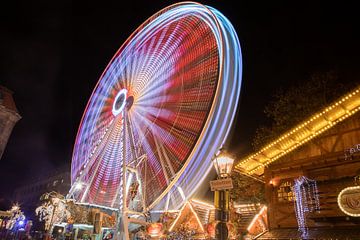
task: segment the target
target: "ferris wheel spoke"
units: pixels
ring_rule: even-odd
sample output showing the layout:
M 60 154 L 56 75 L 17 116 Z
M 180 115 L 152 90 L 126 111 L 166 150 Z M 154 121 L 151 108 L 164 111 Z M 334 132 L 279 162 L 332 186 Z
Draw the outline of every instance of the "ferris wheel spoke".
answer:
M 184 37 L 183 42 L 190 42 L 188 48 L 190 49 L 187 51 L 188 57 L 193 56 L 191 61 L 184 62 L 177 65 L 177 72 L 168 72 L 169 68 L 163 67 L 163 64 L 158 64 L 157 66 L 164 70 L 160 72 L 158 68 L 153 72 L 157 75 L 151 78 L 153 79 L 159 79 L 156 76 L 161 76 L 162 77 L 167 75 L 170 80 L 177 75 L 179 76 L 178 72 L 182 72 L 186 73 L 189 72 L 192 68 L 196 68 L 200 65 L 194 63 L 199 63 L 206 64 L 206 61 L 213 59 L 208 57 L 212 50 L 210 48 L 208 51 L 202 52 L 199 56 L 199 52 L 196 56 L 197 51 L 195 50 L 200 46 L 201 46 L 204 40 L 203 37 L 208 38 L 212 32 L 203 33 L 204 36 L 199 37 L 196 42 L 191 42 L 191 38 Z M 143 92 L 140 96 L 140 98 L 148 92 L 150 92 L 159 87 L 154 83 L 151 87 L 147 88 L 146 92 Z M 179 58 L 186 58 L 183 53 L 177 56 Z M 173 57 L 174 53 L 170 53 L 169 57 Z M 165 57 L 163 57 L 162 60 L 169 60 Z M 161 81 L 155 81 L 160 84 L 161 84 Z M 174 51 L 178 50 L 178 48 L 174 48 Z M 172 61 L 166 61 L 166 63 L 170 63 Z M 176 74 L 172 76 L 168 74 Z M 214 44 L 214 50 L 216 45 Z M 181 74 L 180 77 L 184 77 Z M 191 81 L 192 84 L 195 81 Z
M 170 178 L 167 170 L 166 169 L 167 164 L 163 158 L 161 148 L 160 150 L 160 145 L 158 141 L 154 135 L 153 137 L 156 148 L 156 152 L 158 157 L 157 158 L 159 161 L 161 165 L 163 174 L 166 180 L 167 185 L 169 185 L 170 181 Z
M 92 143 L 87 149 L 89 150 L 79 150 L 82 151 L 82 156 L 86 156 L 81 160 L 83 161 L 79 161 L 77 166 L 76 167 L 78 174 L 84 173 L 82 175 L 82 176 L 86 176 L 88 174 L 89 166 L 92 166 L 94 161 L 96 161 L 96 158 L 100 153 L 104 147 L 105 143 L 107 140 L 109 135 L 109 131 L 108 130 L 111 126 L 112 125 L 112 121 L 110 121 L 110 122 L 102 133 L 102 135 L 98 137 L 98 141 L 96 143 Z M 90 145 L 85 142 L 84 144 L 83 142 L 83 146 L 87 146 Z
M 134 126 L 133 130 L 136 134 L 137 138 L 137 144 L 138 148 L 143 150 L 142 146 L 142 142 L 145 140 L 146 140 L 147 135 L 149 132 L 149 127 L 146 122 L 146 120 L 141 114 L 136 111 L 135 110 L 132 114 L 133 118 L 132 122 Z
M 151 38 L 151 44 L 149 45 L 148 46 L 146 41 L 144 44 L 144 45 L 147 49 L 147 54 L 146 52 L 147 58 L 145 62 L 144 61 L 141 67 L 140 72 L 143 72 L 146 79 L 146 74 L 150 71 L 151 71 L 155 63 L 156 58 L 157 59 L 154 53 L 156 53 L 161 46 L 163 40 L 165 36 L 168 29 L 167 27 L 164 29 L 163 29 L 158 33 Z
M 166 92 L 166 88 L 167 89 L 171 88 L 172 84 L 169 80 L 173 74 L 174 70 L 173 60 L 169 59 L 170 55 L 167 59 L 166 57 L 164 57 L 165 61 L 164 63 L 159 63 L 158 66 L 159 66 L 152 74 L 149 78 L 146 85 L 143 86 L 142 90 L 138 96 L 138 101 L 142 101 L 144 97 L 146 97 L 149 93 L 154 94 L 159 91 Z
M 108 68 L 105 73 L 103 77 L 103 81 L 111 82 L 113 84 L 111 85 L 107 85 L 103 86 L 104 88 L 109 87 L 114 87 L 114 86 L 118 89 L 122 88 L 121 87 L 121 84 L 124 84 L 123 80 L 123 78 L 121 78 L 121 76 L 125 66 L 122 61 L 122 58 L 115 58 L 113 62 Z M 105 98 L 109 96 L 107 94 L 109 89 L 103 89 Z
M 119 159 L 122 159 L 122 153 L 121 149 L 123 146 L 123 123 L 122 119 L 118 118 L 114 123 L 110 133 L 110 135 L 106 145 L 103 149 L 101 154 L 98 158 L 98 162 L 102 163 L 100 168 L 96 169 L 93 173 L 94 177 L 93 181 L 90 181 L 90 197 L 94 202 L 101 201 L 108 203 L 112 202 L 114 198 L 118 195 L 117 191 L 121 181 L 121 160 L 119 163 Z M 109 181 L 112 177 L 113 181 Z
M 83 147 L 86 147 L 88 150 L 86 156 L 89 156 L 89 153 L 97 148 L 97 146 L 101 145 L 103 139 L 110 126 L 112 125 L 113 121 L 112 119 L 108 119 L 108 121 L 103 121 L 101 125 L 97 128 L 93 125 L 96 125 L 96 123 L 92 123 L 92 129 L 89 129 L 90 134 L 87 137 L 87 139 L 93 139 L 88 144 Z
M 104 156 L 106 156 L 107 150 L 108 148 L 109 138 L 111 139 L 114 134 L 116 126 L 115 125 L 117 124 L 112 124 L 111 128 L 107 136 L 107 141 L 104 141 L 94 153 L 91 157 L 92 161 L 88 163 L 88 167 L 86 169 L 86 174 L 83 174 L 88 178 L 86 187 L 81 199 L 82 202 L 86 200 L 87 199 L 94 199 L 93 195 L 96 194 L 93 189 L 100 186 L 96 185 L 100 182 L 95 180 L 97 179 L 104 174 L 103 172 L 107 167 L 109 163 Z M 112 149 L 113 151 L 113 146 Z M 94 185 L 95 182 L 95 187 Z
M 132 86 L 134 94 L 138 95 L 140 89 L 145 85 L 147 80 L 143 78 L 140 74 L 139 70 L 140 66 L 144 63 L 142 63 L 144 60 L 142 56 L 144 56 L 146 51 L 146 50 L 145 46 L 134 52 L 133 62 L 131 65 L 132 71 L 131 80 L 133 81 L 134 85 Z
M 142 117 L 143 124 L 150 130 L 153 136 L 155 144 L 157 145 L 157 150 L 160 160 L 162 163 L 164 167 L 169 169 L 170 173 L 167 173 L 168 177 L 168 179 L 172 178 L 175 174 L 175 170 L 172 164 L 169 156 L 164 146 L 169 142 L 175 142 L 177 141 L 175 137 L 171 134 L 173 126 L 170 125 L 164 121 L 163 122 L 160 126 L 156 124 L 155 124 L 150 120 L 145 117 Z M 179 166 L 183 163 L 180 161 L 175 160 L 177 166 Z M 148 141 L 148 137 L 144 137 L 144 135 L 143 134 L 144 140 L 138 142 Z M 161 143 L 163 144 L 159 144 L 159 141 L 163 142 Z M 139 114 L 140 116 L 144 116 L 145 115 Z M 171 174 L 170 176 L 168 175 Z
M 171 174 L 171 178 L 175 176 L 176 173 L 172 165 L 169 157 L 167 153 L 167 152 L 162 144 L 160 144 L 160 150 L 164 157 L 167 163 L 168 168 L 169 167 Z
M 146 153 L 147 157 L 147 161 L 156 174 L 159 182 L 160 180 L 161 184 L 165 183 L 163 179 L 164 177 L 167 184 L 169 183 L 169 175 L 166 170 L 166 161 L 163 160 L 162 157 L 160 150 L 159 144 L 156 135 L 154 135 L 155 133 L 159 134 L 161 132 L 159 128 L 155 131 L 152 128 L 156 127 L 150 123 L 147 119 L 142 119 L 146 127 L 146 124 L 148 128 L 146 136 L 145 138 L 145 134 L 142 134 L 143 138 L 141 141 L 141 147 Z M 156 148 L 156 146 L 159 150 L 158 153 L 151 150 L 152 149 Z
M 133 114 L 128 114 L 127 118 L 128 126 L 128 135 L 131 136 L 131 148 L 134 153 L 133 156 L 134 154 L 135 159 L 132 161 L 135 166 L 136 167 L 139 163 L 139 161 L 144 161 L 142 160 L 146 159 L 146 155 L 143 154 L 143 150 L 139 140 L 145 138 L 145 135 L 143 131 L 139 125 L 137 125 L 137 121 Z
M 179 44 L 180 40 L 176 41 L 173 40 L 178 28 L 178 23 L 175 23 L 175 26 L 170 26 L 163 30 L 157 40 L 157 45 L 153 48 L 148 46 L 148 53 L 146 54 L 151 54 L 150 61 L 144 62 L 143 68 L 145 67 L 147 71 L 146 71 L 143 79 L 147 79 L 143 85 L 136 86 L 136 92 L 138 92 L 142 89 L 146 89 L 153 81 L 149 81 L 156 78 L 152 77 L 157 73 L 158 68 L 165 63 L 168 64 L 172 61 L 167 61 L 172 54 L 176 49 L 177 45 Z M 160 58 L 157 56 L 163 56 Z M 157 38 L 152 38 L 155 39 Z
M 138 57 L 139 59 L 139 64 L 136 65 L 136 70 L 135 70 L 137 73 L 136 78 L 135 78 L 131 80 L 142 81 L 146 81 L 145 75 L 146 73 L 146 65 L 150 60 L 151 56 L 150 52 L 154 45 L 156 41 L 155 42 L 155 38 L 152 38 L 149 43 L 149 45 L 142 46 L 142 49 L 144 49 L 143 55 Z M 136 85 L 136 82 L 135 83 Z

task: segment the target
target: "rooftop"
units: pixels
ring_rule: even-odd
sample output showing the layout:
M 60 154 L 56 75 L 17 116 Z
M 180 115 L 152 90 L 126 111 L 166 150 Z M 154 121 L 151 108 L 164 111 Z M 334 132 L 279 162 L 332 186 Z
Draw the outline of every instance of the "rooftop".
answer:
M 5 87 L 0 85 L 0 106 L 3 106 L 7 109 L 16 113 L 18 113 L 18 111 L 16 107 L 15 103 L 12 96 L 13 92 L 8 89 Z
M 356 89 L 340 98 L 335 102 L 310 117 L 279 137 L 279 138 L 267 145 L 259 151 L 251 155 L 240 160 L 235 167 L 235 170 L 247 174 L 257 175 L 259 176 L 263 174 L 265 167 L 275 161 L 301 146 L 338 123 L 343 121 L 360 110 L 360 87 L 357 87 Z

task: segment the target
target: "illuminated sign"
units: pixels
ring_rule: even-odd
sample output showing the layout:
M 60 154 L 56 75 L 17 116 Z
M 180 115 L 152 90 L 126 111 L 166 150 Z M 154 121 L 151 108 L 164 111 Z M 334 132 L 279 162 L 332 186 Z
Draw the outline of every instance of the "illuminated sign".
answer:
M 360 186 L 354 186 L 352 187 L 348 187 L 344 189 L 339 193 L 337 202 L 341 210 L 346 214 L 350 216 L 356 217 L 360 217 Z
M 233 187 L 232 179 L 230 178 L 224 178 L 226 179 L 221 179 L 210 181 L 210 182 L 211 191 L 216 191 L 221 190 L 232 189 Z

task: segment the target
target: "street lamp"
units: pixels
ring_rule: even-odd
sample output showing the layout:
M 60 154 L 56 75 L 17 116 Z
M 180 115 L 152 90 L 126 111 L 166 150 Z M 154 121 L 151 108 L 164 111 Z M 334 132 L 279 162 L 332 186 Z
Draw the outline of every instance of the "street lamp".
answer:
M 222 178 L 226 178 L 230 176 L 232 170 L 233 162 L 234 164 L 234 159 L 228 156 L 223 155 L 219 155 L 213 160 L 213 164 L 216 170 L 218 177 Z
M 231 172 L 234 161 L 234 159 L 228 156 L 224 155 L 219 155 L 212 161 L 218 176 L 218 180 L 215 180 L 221 184 L 217 184 L 224 187 L 219 187 L 219 189 L 214 191 L 215 218 L 218 222 L 216 226 L 216 239 L 224 240 L 228 238 L 228 232 L 227 223 L 229 219 L 229 206 L 230 198 L 229 191 L 232 187 L 232 181 L 230 177 Z

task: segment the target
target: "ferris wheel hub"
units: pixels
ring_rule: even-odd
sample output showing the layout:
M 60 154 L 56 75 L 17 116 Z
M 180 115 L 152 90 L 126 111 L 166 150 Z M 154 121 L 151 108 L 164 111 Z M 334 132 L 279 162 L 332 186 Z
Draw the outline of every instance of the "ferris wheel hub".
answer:
M 132 106 L 134 102 L 134 97 L 133 96 L 129 96 L 126 100 L 126 105 L 128 111 Z
M 112 110 L 113 115 L 116 116 L 123 111 L 127 101 L 126 100 L 127 94 L 127 90 L 125 89 L 121 89 L 117 94 L 114 100 Z

